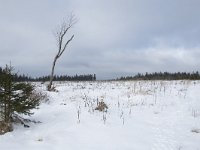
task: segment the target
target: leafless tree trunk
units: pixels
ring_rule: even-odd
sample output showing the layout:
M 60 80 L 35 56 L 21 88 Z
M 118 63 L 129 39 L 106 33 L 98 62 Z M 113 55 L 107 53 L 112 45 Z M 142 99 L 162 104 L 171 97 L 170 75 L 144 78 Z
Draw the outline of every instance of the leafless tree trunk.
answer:
M 64 21 L 56 32 L 55 35 L 58 45 L 58 51 L 54 59 L 51 72 L 50 81 L 49 85 L 48 85 L 47 89 L 50 91 L 54 90 L 54 87 L 52 85 L 54 77 L 54 73 L 55 67 L 57 61 L 66 49 L 67 45 L 73 40 L 74 36 L 73 34 L 69 39 L 65 41 L 65 38 L 66 34 L 72 27 L 76 22 L 76 20 L 74 16 L 74 15 L 71 14 L 70 18 L 68 22 Z

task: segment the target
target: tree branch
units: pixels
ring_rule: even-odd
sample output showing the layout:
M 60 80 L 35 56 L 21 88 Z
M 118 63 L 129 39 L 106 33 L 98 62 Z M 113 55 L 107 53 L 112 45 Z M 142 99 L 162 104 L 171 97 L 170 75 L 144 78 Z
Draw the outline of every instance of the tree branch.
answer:
M 66 42 L 62 50 L 58 56 L 58 58 L 62 55 L 66 48 L 69 43 L 73 40 L 74 36 L 73 34 L 70 39 Z

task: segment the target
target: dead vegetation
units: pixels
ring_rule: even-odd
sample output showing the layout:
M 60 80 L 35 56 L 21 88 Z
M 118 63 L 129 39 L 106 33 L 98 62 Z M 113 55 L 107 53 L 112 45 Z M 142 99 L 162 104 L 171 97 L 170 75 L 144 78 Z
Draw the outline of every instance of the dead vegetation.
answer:
M 2 135 L 8 132 L 14 131 L 13 130 L 13 128 L 11 123 L 7 123 L 0 121 L 0 135 Z
M 108 107 L 105 103 L 106 102 L 101 101 L 103 102 L 99 102 L 96 108 L 95 109 L 95 110 L 102 111 L 107 111 Z

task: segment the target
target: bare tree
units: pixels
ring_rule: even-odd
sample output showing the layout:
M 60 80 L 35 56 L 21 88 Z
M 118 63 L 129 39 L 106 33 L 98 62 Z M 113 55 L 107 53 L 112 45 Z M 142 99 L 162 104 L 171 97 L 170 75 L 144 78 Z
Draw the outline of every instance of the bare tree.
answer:
M 67 45 L 73 40 L 74 36 L 73 34 L 68 40 L 65 40 L 65 38 L 67 34 L 68 31 L 73 27 L 76 22 L 76 19 L 74 15 L 72 13 L 68 21 L 63 21 L 63 22 L 57 30 L 56 29 L 55 36 L 58 46 L 58 51 L 55 57 L 54 58 L 54 59 L 51 72 L 50 81 L 49 85 L 48 85 L 47 89 L 50 91 L 54 90 L 54 87 L 52 85 L 54 77 L 54 72 L 55 66 L 57 61 L 66 49 Z

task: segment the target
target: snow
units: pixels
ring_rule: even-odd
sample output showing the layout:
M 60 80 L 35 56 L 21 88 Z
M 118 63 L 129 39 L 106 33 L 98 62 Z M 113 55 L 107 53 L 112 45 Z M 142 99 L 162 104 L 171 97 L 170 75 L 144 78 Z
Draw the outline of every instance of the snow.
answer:
M 0 150 L 67 150 L 146 150 L 200 150 L 200 91 L 200 81 L 186 81 L 110 81 L 105 82 L 101 81 L 91 82 L 55 82 L 58 92 L 47 92 L 45 85 L 37 83 L 37 89 L 49 94 L 49 101 L 41 104 L 40 109 L 34 110 L 34 115 L 26 118 L 43 122 L 41 123 L 29 123 L 30 128 L 25 128 L 19 124 L 14 125 L 14 131 L 0 136 Z M 95 110 L 98 101 L 103 101 L 108 105 L 108 110 L 103 112 Z

